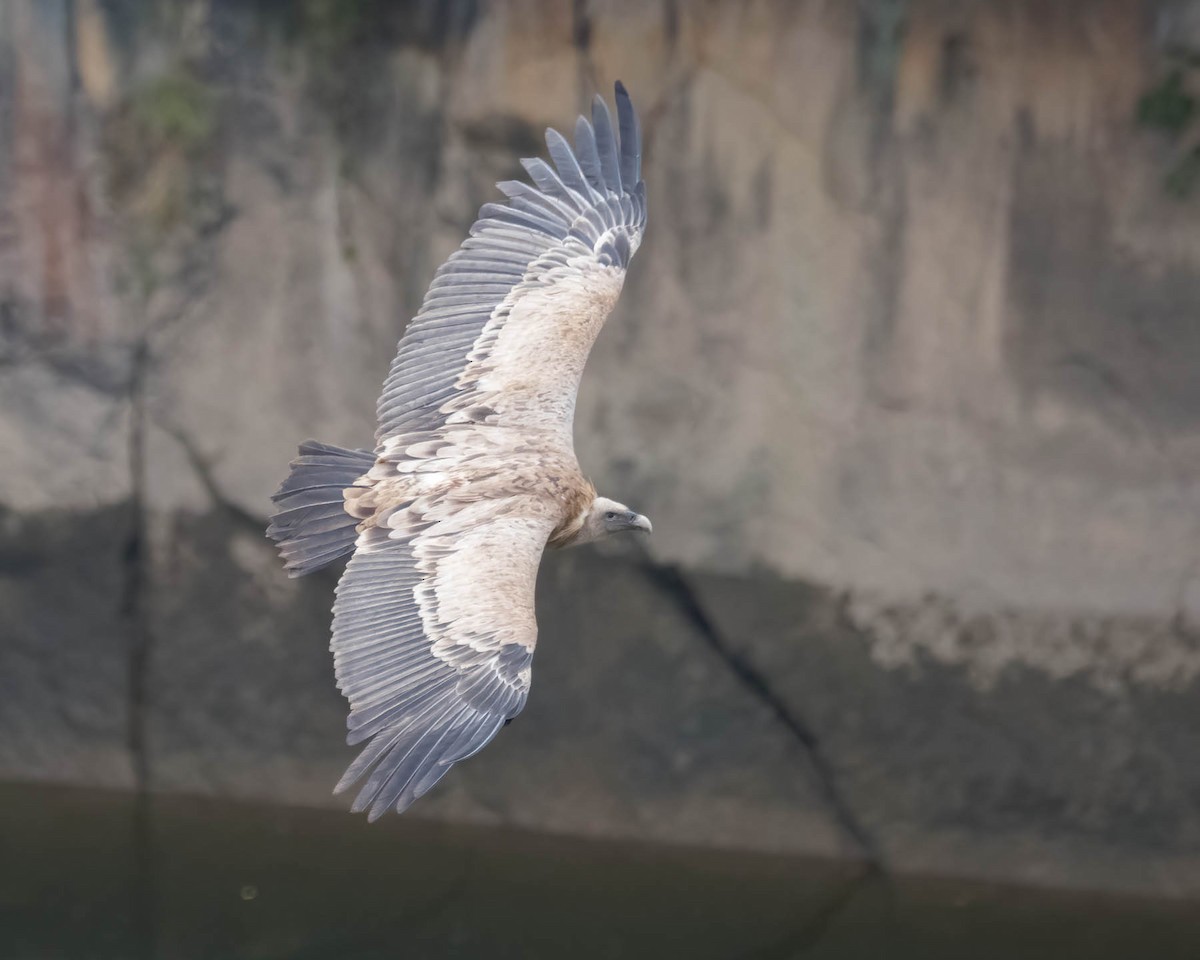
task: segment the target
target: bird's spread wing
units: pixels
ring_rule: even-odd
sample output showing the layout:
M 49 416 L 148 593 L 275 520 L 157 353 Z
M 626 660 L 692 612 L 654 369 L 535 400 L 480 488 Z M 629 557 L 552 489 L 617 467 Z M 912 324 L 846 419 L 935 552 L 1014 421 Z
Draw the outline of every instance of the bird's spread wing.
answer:
M 364 486 L 356 549 L 338 586 L 332 641 L 339 687 L 351 702 L 348 742 L 365 745 L 337 788 L 364 781 L 353 808 L 375 819 L 391 808 L 402 810 L 432 787 L 454 763 L 481 749 L 526 702 L 535 637 L 534 591 L 537 569 L 547 540 L 562 518 L 563 502 L 534 482 L 487 489 L 453 476 L 473 441 L 475 474 L 489 475 L 484 468 L 492 425 L 502 424 L 509 449 L 521 449 L 521 429 L 558 436 L 568 452 L 576 391 L 588 353 L 622 286 L 626 267 L 641 240 L 646 211 L 637 120 L 625 89 L 617 84 L 618 131 L 599 97 L 590 122 L 579 118 L 574 151 L 553 129 L 546 134 L 553 167 L 541 160 L 523 161 L 534 183 L 503 182 L 508 204 L 486 204 L 464 245 L 440 268 L 420 311 L 405 331 L 379 401 L 376 456 L 382 487 Z M 410 476 L 412 496 L 388 484 Z M 491 475 L 503 476 L 508 466 L 498 463 Z
M 339 584 L 334 610 L 332 647 L 339 688 L 350 702 L 348 743 L 368 743 L 337 786 L 339 792 L 366 777 L 352 809 L 367 810 L 372 821 L 391 808 L 401 811 L 429 790 L 454 764 L 481 749 L 524 705 L 530 684 L 530 665 L 536 637 L 534 589 L 540 557 L 555 520 L 546 502 L 532 496 L 458 503 L 408 504 L 360 535 L 357 548 Z
M 641 241 L 646 218 L 645 189 L 640 174 L 640 131 L 629 97 L 618 82 L 616 92 L 619 132 L 615 132 L 604 100 L 596 97 L 591 122 L 579 117 L 574 151 L 554 129 L 545 136 L 554 167 L 539 159 L 522 161 L 534 183 L 511 181 L 499 184 L 509 203 L 484 205 L 469 237 L 438 271 L 421 308 L 404 333 L 378 403 L 377 444 L 389 453 L 388 438 L 457 423 L 498 423 L 554 429 L 569 439 L 576 392 L 587 355 L 622 286 L 627 265 Z

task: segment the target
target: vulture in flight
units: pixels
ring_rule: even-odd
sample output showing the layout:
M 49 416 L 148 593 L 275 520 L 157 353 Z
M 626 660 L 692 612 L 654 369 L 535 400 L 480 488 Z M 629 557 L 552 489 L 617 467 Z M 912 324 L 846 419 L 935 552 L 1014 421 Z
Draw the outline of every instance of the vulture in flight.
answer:
M 598 493 L 581 472 L 573 448 L 572 424 L 578 386 L 590 349 L 620 293 L 628 266 L 643 237 L 646 213 L 638 119 L 623 85 L 616 83 L 617 128 L 602 98 L 595 97 L 591 120 L 577 119 L 574 148 L 553 128 L 545 134 L 552 165 L 538 158 L 521 161 L 532 182 L 498 183 L 508 202 L 485 204 L 464 243 L 438 270 L 418 313 L 405 329 L 378 401 L 375 448 L 351 450 L 308 440 L 278 493 L 268 533 L 277 543 L 291 577 L 303 575 L 350 555 L 336 591 L 331 643 L 338 686 L 350 703 L 347 743 L 363 746 L 334 791 L 362 782 L 352 809 L 374 820 L 391 808 L 401 812 L 435 785 L 454 764 L 481 750 L 526 704 L 537 631 L 534 608 L 535 577 L 544 548 L 582 544 L 623 531 L 651 531 L 649 519 Z

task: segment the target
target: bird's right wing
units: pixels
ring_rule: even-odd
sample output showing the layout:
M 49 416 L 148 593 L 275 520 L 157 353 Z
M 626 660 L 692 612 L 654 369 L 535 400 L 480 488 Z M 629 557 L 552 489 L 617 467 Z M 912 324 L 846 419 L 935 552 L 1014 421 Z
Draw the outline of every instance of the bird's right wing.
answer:
M 409 435 L 458 423 L 502 424 L 553 430 L 569 442 L 576 392 L 590 348 L 619 295 L 629 261 L 641 242 L 646 216 L 645 189 L 640 175 L 641 137 L 633 107 L 622 85 L 616 84 L 619 139 L 603 101 L 596 97 L 592 123 L 579 117 L 574 151 L 557 131 L 547 130 L 547 144 L 555 168 L 540 159 L 523 160 L 534 184 L 512 181 L 499 184 L 509 203 L 484 205 L 469 237 L 438 271 L 419 312 L 405 330 L 378 403 L 377 449 L 388 455 Z
M 534 589 L 542 551 L 555 524 L 554 506 L 542 498 L 530 496 L 456 503 L 442 499 L 402 504 L 363 532 L 337 588 L 331 645 L 339 688 L 350 702 L 348 743 L 369 741 L 337 786 L 338 792 L 367 777 L 352 808 L 356 812 L 369 808 L 371 821 L 393 808 L 400 812 L 425 793 L 457 762 L 480 750 L 525 703 L 536 636 Z

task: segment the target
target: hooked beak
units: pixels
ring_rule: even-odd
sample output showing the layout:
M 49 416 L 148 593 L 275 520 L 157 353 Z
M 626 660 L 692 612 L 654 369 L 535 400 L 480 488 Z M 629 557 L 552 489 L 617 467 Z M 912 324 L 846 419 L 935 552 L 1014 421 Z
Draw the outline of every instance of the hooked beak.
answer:
M 647 534 L 652 533 L 652 525 L 650 520 L 645 516 L 631 512 L 628 522 L 630 529 L 640 530 Z

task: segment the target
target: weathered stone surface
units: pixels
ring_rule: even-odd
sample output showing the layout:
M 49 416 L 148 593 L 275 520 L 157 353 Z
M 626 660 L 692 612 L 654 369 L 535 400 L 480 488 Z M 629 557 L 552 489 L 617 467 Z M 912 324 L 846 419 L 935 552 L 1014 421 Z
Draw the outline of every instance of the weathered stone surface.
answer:
M 37 779 L 129 788 L 133 783 L 133 764 L 129 749 L 131 699 L 129 682 L 130 630 L 126 569 L 133 515 L 127 504 L 89 512 L 65 511 L 18 514 L 0 506 L 0 779 Z
M 799 582 L 691 576 L 696 596 L 732 650 L 745 657 L 812 729 L 848 800 L 890 862 L 930 873 L 970 874 L 1085 887 L 1146 888 L 1185 894 L 1200 884 L 1200 812 L 1193 801 L 1200 787 L 1200 770 L 1180 759 L 1200 749 L 1200 717 L 1195 679 L 1182 680 L 1176 690 L 1148 692 L 1132 671 L 1117 679 L 1072 671 L 1059 676 L 1012 662 L 985 676 L 971 674 L 969 666 L 924 648 L 905 661 L 882 666 L 873 651 L 885 630 L 905 629 L 898 610 L 889 623 L 856 619 L 848 597 Z M 907 622 L 926 635 L 940 632 L 944 646 L 977 645 L 989 651 L 1007 642 L 1003 622 L 941 622 L 935 629 L 915 615 Z M 1118 621 L 1092 626 L 1092 632 L 1120 646 L 1129 626 Z M 1030 619 L 1024 631 L 1052 643 L 1063 626 Z
M 216 506 L 203 513 L 183 511 L 156 517 L 151 528 L 152 559 L 148 573 L 146 613 L 151 644 L 148 657 L 145 719 L 149 780 L 151 789 L 225 794 L 306 803 L 325 803 L 343 768 L 344 707 L 333 683 L 327 636 L 335 577 L 324 573 L 297 582 L 277 575 L 277 557 L 260 529 Z
M 130 668 L 129 555 L 135 527 L 135 486 L 131 466 L 130 344 L 106 274 L 110 249 L 97 212 L 101 191 L 87 159 L 95 150 L 94 124 L 73 111 L 72 65 L 66 51 L 67 4 L 5 4 L 0 10 L 0 557 L 0 778 L 74 781 L 125 787 L 132 785 Z
M 521 175 L 516 160 L 618 75 L 630 85 L 644 120 L 651 226 L 620 305 L 591 360 L 577 412 L 580 458 L 600 487 L 654 517 L 653 553 L 695 583 L 705 610 L 789 707 L 809 720 L 848 800 L 895 865 L 1166 890 L 1197 889 L 1194 740 L 1200 606 L 1200 421 L 1196 196 L 1182 196 L 1200 130 L 1194 117 L 1173 134 L 1138 122 L 1139 104 L 1178 70 L 1186 96 L 1196 97 L 1197 2 L 1129 2 L 632 3 L 180 4 L 161 17 L 124 3 L 15 0 L 0 7 L 0 501 L 4 514 L 1 774 L 129 783 L 127 744 L 145 735 L 149 785 L 324 804 L 348 757 L 326 646 L 332 576 L 288 583 L 259 531 L 297 441 L 369 442 L 376 392 L 405 319 L 497 180 Z M 543 578 L 538 682 L 526 715 L 422 804 L 423 815 L 748 846 L 833 851 L 840 842 L 801 752 L 722 666 L 674 598 L 626 562 L 579 554 L 555 559 Z
M 0 504 L 25 515 L 54 510 L 88 512 L 130 500 L 133 489 L 130 464 L 130 402 L 110 389 L 98 390 L 78 370 L 64 369 L 39 358 L 25 357 L 0 334 L 0 450 L 4 450 L 4 466 L 0 473 Z M 62 359 L 66 365 L 85 351 L 64 351 Z
M 618 316 L 597 347 L 580 405 L 580 448 L 600 483 L 626 491 L 657 518 L 655 549 L 670 560 L 734 574 L 765 566 L 787 576 L 872 589 L 902 600 L 935 590 L 985 605 L 1173 615 L 1194 569 L 1196 500 L 1197 432 L 1180 419 L 1189 371 L 1200 359 L 1190 334 L 1170 332 L 1190 314 L 1199 254 L 1192 208 L 1164 192 L 1161 142 L 1132 119 L 1160 68 L 1142 56 L 1148 9 L 1135 4 L 1001 5 L 878 4 L 901 12 L 900 32 L 859 30 L 853 6 L 781 3 L 721 6 L 687 14 L 703 54 L 685 80 L 649 108 L 647 158 L 652 227 Z

